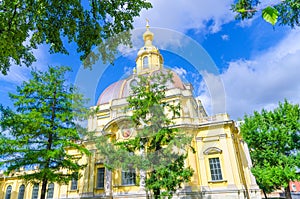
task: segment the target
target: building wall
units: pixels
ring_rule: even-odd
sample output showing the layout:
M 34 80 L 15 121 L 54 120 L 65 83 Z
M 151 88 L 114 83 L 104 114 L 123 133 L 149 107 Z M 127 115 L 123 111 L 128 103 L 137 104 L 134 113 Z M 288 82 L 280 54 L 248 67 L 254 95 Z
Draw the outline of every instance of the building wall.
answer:
M 251 164 L 247 148 L 245 148 L 245 144 L 241 139 L 234 122 L 228 118 L 227 114 L 222 114 L 211 117 L 202 119 L 203 123 L 184 123 L 193 119 L 191 118 L 181 118 L 177 119 L 178 128 L 187 133 L 193 136 L 192 145 L 195 149 L 196 153 L 190 153 L 185 164 L 192 167 L 194 172 L 190 182 L 184 185 L 183 190 L 179 190 L 178 194 L 173 197 L 177 197 L 194 198 L 254 198 L 260 198 L 260 192 L 250 171 Z M 82 177 L 78 182 L 78 188 L 75 190 L 71 190 L 71 182 L 67 185 L 61 185 L 55 184 L 54 193 L 54 198 L 98 198 L 112 195 L 115 198 L 145 198 L 146 194 L 142 185 L 139 184 L 127 186 L 122 186 L 121 181 L 122 176 L 120 171 L 111 171 L 111 179 L 106 175 L 110 172 L 105 168 L 104 188 L 97 188 L 97 168 L 104 168 L 103 160 L 99 154 L 95 145 L 92 141 L 85 142 L 86 147 L 92 152 L 90 157 L 81 157 L 81 163 L 86 163 L 87 167 L 81 172 Z M 26 185 L 25 194 L 25 199 L 31 199 L 33 185 L 18 179 L 18 174 L 13 177 L 6 177 L 2 176 L 0 180 L 0 198 L 4 198 L 6 189 L 8 185 L 12 185 L 12 194 L 11 198 L 17 198 L 18 190 L 21 184 Z M 113 133 L 118 134 L 118 123 L 122 123 L 122 119 L 118 120 L 110 116 L 109 118 L 97 117 L 100 119 L 90 119 L 91 128 L 99 129 L 104 128 L 108 129 Z M 211 174 L 209 159 L 218 157 L 222 176 L 222 180 L 213 180 Z M 76 151 L 70 149 L 69 153 L 76 155 Z M 193 120 L 200 122 L 199 118 Z M 98 116 L 104 114 L 100 112 Z M 111 184 L 107 186 L 109 180 Z
M 181 113 L 182 117 L 175 119 L 176 127 L 188 134 L 193 136 L 192 145 L 196 149 L 196 154 L 190 153 L 185 164 L 194 169 L 194 174 L 189 183 L 185 184 L 183 190 L 179 190 L 178 194 L 173 197 L 198 198 L 212 198 L 216 199 L 221 198 L 260 198 L 260 192 L 250 171 L 251 163 L 246 145 L 242 140 L 236 127 L 234 121 L 230 120 L 227 114 L 223 114 L 207 117 L 201 116 L 197 102 L 192 96 L 192 92 L 187 90 L 183 91 L 175 88 L 169 91 L 167 101 L 174 102 L 180 102 L 183 106 L 189 108 L 183 108 Z M 81 173 L 82 177 L 78 182 L 78 188 L 75 190 L 71 190 L 71 182 L 67 185 L 61 185 L 55 184 L 54 193 L 54 198 L 96 198 L 108 196 L 112 196 L 115 198 L 145 198 L 146 194 L 144 187 L 140 184 L 127 186 L 123 186 L 121 182 L 122 176 L 120 171 L 114 171 L 110 172 L 105 168 L 104 186 L 101 188 L 97 188 L 97 175 L 98 168 L 104 168 L 103 161 L 93 141 L 87 141 L 83 143 L 92 152 L 90 157 L 81 157 L 80 163 L 87 164 L 87 166 Z M 127 104 L 125 99 L 114 100 L 112 104 L 100 106 L 98 114 L 89 120 L 89 129 L 98 131 L 100 137 L 100 132 L 107 131 L 118 139 L 124 139 L 120 133 L 120 129 L 124 122 L 124 116 L 130 115 L 130 112 L 119 111 Z M 8 185 L 12 185 L 12 199 L 17 197 L 18 190 L 21 184 L 26 184 L 25 194 L 25 198 L 31 199 L 32 189 L 33 185 L 24 183 L 16 177 L 2 177 L 0 181 L 1 185 L 0 198 L 4 198 L 6 189 Z M 219 160 L 222 179 L 218 180 L 212 179 L 210 162 L 210 159 Z M 78 155 L 76 151 L 69 149 L 69 154 Z

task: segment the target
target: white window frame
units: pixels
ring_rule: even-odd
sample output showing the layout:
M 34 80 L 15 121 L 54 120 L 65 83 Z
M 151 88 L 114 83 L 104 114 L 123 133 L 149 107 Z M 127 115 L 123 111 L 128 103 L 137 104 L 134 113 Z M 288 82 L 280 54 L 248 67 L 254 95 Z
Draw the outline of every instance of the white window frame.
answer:
M 39 184 L 34 184 L 33 187 L 32 191 L 32 195 L 31 199 L 38 199 L 39 191 Z
M 8 185 L 6 189 L 5 195 L 5 199 L 11 199 L 12 189 L 12 185 Z
M 122 171 L 122 185 L 126 186 L 131 185 L 136 185 L 136 172 L 135 170 L 132 170 L 128 171 Z
M 207 160 L 209 160 L 209 164 L 211 176 L 211 180 L 214 181 L 222 181 L 223 179 L 222 171 L 221 166 L 220 158 L 218 157 L 212 157 Z
M 25 193 L 25 185 L 23 184 L 19 187 L 18 198 L 19 199 L 24 199 Z
M 47 197 L 45 198 L 49 199 L 53 199 L 54 193 L 54 183 L 50 183 L 49 185 L 48 183 Z

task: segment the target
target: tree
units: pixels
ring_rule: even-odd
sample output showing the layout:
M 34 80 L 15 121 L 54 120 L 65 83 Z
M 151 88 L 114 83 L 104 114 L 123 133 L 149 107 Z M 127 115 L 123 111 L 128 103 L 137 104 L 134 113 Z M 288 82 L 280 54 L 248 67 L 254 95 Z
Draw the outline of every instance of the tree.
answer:
M 53 0 L 40 0 L 36 1 L 30 0 L 0 0 L 0 71 L 6 76 L 11 64 L 22 65 L 30 66 L 35 60 L 32 50 L 37 48 L 38 44 L 50 44 L 50 53 L 60 53 L 69 54 L 64 45 L 65 41 L 69 42 L 75 42 L 77 45 L 77 52 L 83 53 L 79 59 L 84 60 L 84 65 L 89 66 L 98 58 L 99 54 L 91 52 L 92 47 L 99 45 L 99 50 L 103 60 L 107 60 L 112 61 L 112 57 L 116 50 L 116 43 L 122 42 L 128 44 L 124 37 L 118 37 L 117 34 L 128 31 L 133 28 L 132 24 L 134 17 L 139 16 L 139 12 L 144 8 L 149 9 L 152 5 L 144 0 L 127 1 L 129 0 L 91 0 L 82 2 L 78 0 L 59 1 Z M 110 37 L 113 42 L 106 42 Z
M 278 188 L 283 186 L 285 189 L 286 198 L 291 199 L 291 196 L 288 182 L 300 179 L 299 175 L 295 170 L 300 167 L 300 109 L 298 104 L 294 105 L 285 100 L 283 103 L 279 103 L 279 107 L 278 107 L 272 111 L 263 110 L 259 113 L 255 111 L 253 115 L 245 115 L 244 120 L 244 124 L 241 125 L 241 130 L 242 136 L 250 148 L 250 155 L 253 162 L 253 166 L 252 171 L 254 176 L 255 176 L 259 186 L 266 192 L 270 192 Z
M 73 178 L 78 179 L 77 172 L 85 166 L 78 163 L 78 158 L 68 154 L 66 150 L 71 149 L 77 150 L 82 154 L 86 154 L 90 153 L 78 142 L 80 135 L 85 130 L 78 123 L 88 112 L 82 105 L 87 101 L 83 99 L 82 95 L 77 93 L 74 86 L 66 84 L 64 74 L 71 69 L 64 67 L 49 67 L 49 72 L 32 71 L 32 79 L 27 82 L 23 82 L 21 86 L 17 88 L 17 94 L 10 94 L 10 97 L 14 102 L 15 111 L 7 107 L 0 106 L 0 126 L 2 130 L 0 138 L 0 164 L 5 168 L 7 174 L 12 174 L 22 168 L 29 169 L 35 167 L 39 169 L 24 173 L 20 178 L 32 183 L 42 183 L 41 199 L 45 199 L 46 190 L 48 182 L 68 183 Z M 65 168 L 69 173 L 60 172 Z
M 237 13 L 236 18 L 240 20 L 248 19 L 253 17 L 256 13 L 257 12 L 261 10 L 262 12 L 262 16 L 264 20 L 274 25 L 278 22 L 281 25 L 287 25 L 293 28 L 296 26 L 300 26 L 300 1 L 298 0 L 284 0 L 277 3 L 273 5 L 269 5 L 261 9 L 259 7 L 261 2 L 257 0 L 239 0 L 233 5 L 232 6 L 232 10 Z
M 106 165 L 110 170 L 121 166 L 123 170 L 137 169 L 147 171 L 145 182 L 145 187 L 152 192 L 156 199 L 166 196 L 170 199 L 174 193 L 184 182 L 188 182 L 193 173 L 192 168 L 186 168 L 184 163 L 188 153 L 191 137 L 185 135 L 176 128 L 172 127 L 172 119 L 180 116 L 180 104 L 175 104 L 171 102 L 167 102 L 165 93 L 167 89 L 167 84 L 172 80 L 172 74 L 161 73 L 144 76 L 140 76 L 136 86 L 132 86 L 132 95 L 127 99 L 128 103 L 127 110 L 132 110 L 132 115 L 129 120 L 134 128 L 137 129 L 137 135 L 133 138 L 126 140 L 117 141 L 111 140 L 110 144 L 107 139 L 103 135 L 97 143 L 100 151 L 106 158 Z

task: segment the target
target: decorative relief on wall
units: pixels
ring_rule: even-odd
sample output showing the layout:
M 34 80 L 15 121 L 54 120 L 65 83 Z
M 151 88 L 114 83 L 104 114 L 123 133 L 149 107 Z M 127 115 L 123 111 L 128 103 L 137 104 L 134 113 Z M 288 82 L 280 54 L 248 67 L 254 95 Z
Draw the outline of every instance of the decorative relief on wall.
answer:
M 218 154 L 222 153 L 222 150 L 216 147 L 211 147 L 207 148 L 203 153 L 206 155 L 211 154 Z

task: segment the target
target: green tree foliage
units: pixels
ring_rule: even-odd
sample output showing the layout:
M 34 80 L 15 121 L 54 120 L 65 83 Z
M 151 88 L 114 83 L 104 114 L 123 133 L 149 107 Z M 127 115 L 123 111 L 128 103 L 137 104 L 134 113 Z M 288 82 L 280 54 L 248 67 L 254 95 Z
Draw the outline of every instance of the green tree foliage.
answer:
M 134 17 L 139 16 L 139 12 L 144 8 L 149 9 L 152 5 L 144 0 L 127 1 L 129 0 L 91 0 L 87 1 L 71 0 L 64 1 L 52 0 L 0 0 L 0 71 L 6 75 L 12 62 L 13 64 L 30 66 L 35 59 L 32 50 L 37 48 L 38 44 L 50 44 L 50 53 L 62 53 L 67 54 L 68 52 L 64 45 L 64 41 L 77 43 L 77 52 L 82 53 L 81 60 L 85 60 L 84 65 L 89 67 L 94 60 L 99 58 L 96 52 L 91 54 L 91 48 L 99 45 L 99 51 L 104 61 L 108 60 L 110 61 L 116 49 L 116 43 L 127 43 L 124 37 L 118 37 L 115 35 L 129 30 L 133 28 L 132 24 Z M 110 38 L 115 42 L 106 42 Z
M 274 5 L 269 5 L 261 9 L 257 7 L 259 7 L 261 2 L 257 0 L 239 0 L 233 5 L 232 6 L 232 10 L 237 13 L 236 18 L 242 20 L 252 18 L 258 11 L 262 11 L 262 16 L 264 20 L 274 25 L 278 22 L 281 25 L 287 25 L 293 28 L 296 26 L 300 26 L 300 1 L 298 0 L 284 0 Z
M 81 95 L 77 93 L 75 87 L 66 83 L 64 74 L 71 69 L 65 67 L 49 67 L 49 71 L 45 72 L 36 71 L 32 71 L 32 79 L 27 82 L 23 82 L 21 86 L 17 88 L 17 94 L 10 94 L 10 98 L 14 101 L 14 110 L 0 106 L 0 124 L 2 131 L 0 137 L 0 163 L 2 167 L 6 168 L 7 174 L 12 174 L 22 168 L 26 170 L 36 167 L 39 169 L 31 172 L 27 172 L 20 177 L 33 184 L 42 182 L 42 190 L 41 199 L 45 198 L 47 184 L 51 182 L 67 183 L 73 178 L 78 178 L 76 173 L 85 166 L 78 163 L 79 157 L 75 157 L 67 153 L 67 149 L 73 149 L 82 154 L 88 154 L 88 152 L 82 145 L 77 142 L 84 130 L 79 124 L 88 112 L 82 105 L 86 102 Z M 66 169 L 69 173 L 63 173 L 61 169 Z
M 110 140 L 109 144 L 106 136 L 102 136 L 98 142 L 98 147 L 101 153 L 105 155 L 106 159 L 106 166 L 111 169 L 117 168 L 121 166 L 123 170 L 135 168 L 135 169 L 147 171 L 145 183 L 145 187 L 152 192 L 156 199 L 166 196 L 170 199 L 174 193 L 184 182 L 188 182 L 193 173 L 192 168 L 186 168 L 184 163 L 190 148 L 191 138 L 172 126 L 173 124 L 172 119 L 180 116 L 180 104 L 166 101 L 166 97 L 165 93 L 167 89 L 167 84 L 171 83 L 172 73 L 163 73 L 161 72 L 147 76 L 140 76 L 137 85 L 132 87 L 132 95 L 127 99 L 128 103 L 127 109 L 133 112 L 128 123 L 132 125 L 137 131 L 137 135 L 133 138 L 127 140 L 119 141 Z
M 256 112 L 252 115 L 246 115 L 244 119 L 244 123 L 241 127 L 242 136 L 250 148 L 250 153 L 253 164 L 252 171 L 260 187 L 266 192 L 270 192 L 281 187 L 285 187 L 286 198 L 291 198 L 289 188 L 289 182 L 300 179 L 299 174 L 297 174 L 296 169 L 300 167 L 300 109 L 298 104 L 294 105 L 289 103 L 285 100 L 283 103 L 279 103 L 279 107 L 278 107 L 272 111 L 262 110 L 261 113 Z

